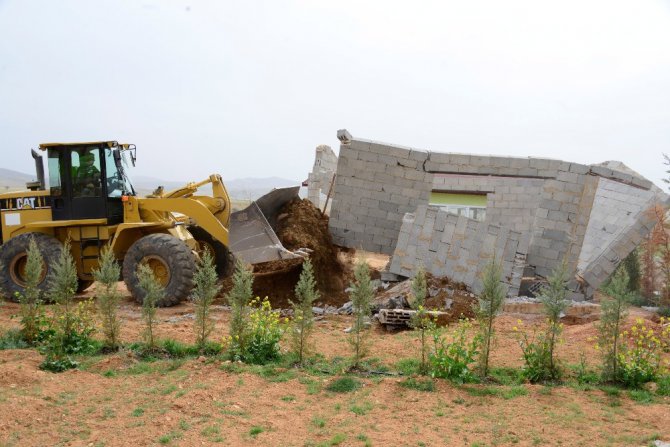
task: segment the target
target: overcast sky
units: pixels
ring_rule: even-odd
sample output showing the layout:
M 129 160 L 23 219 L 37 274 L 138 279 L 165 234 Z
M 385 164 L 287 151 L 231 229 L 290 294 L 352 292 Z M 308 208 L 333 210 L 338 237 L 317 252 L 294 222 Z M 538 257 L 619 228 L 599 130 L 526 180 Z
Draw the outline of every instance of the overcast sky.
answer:
M 276 176 L 302 181 L 308 175 L 318 143 L 339 149 L 335 131 L 345 127 L 355 136 L 437 151 L 548 157 L 591 164 L 616 158 L 657 183 L 665 176 L 662 153 L 670 153 L 670 0 L 606 1 L 368 1 L 360 0 L 314 1 L 64 1 L 0 0 L 0 166 L 31 173 L 34 169 L 28 150 L 42 142 L 112 139 L 138 144 L 138 173 L 167 179 L 196 180 L 218 171 L 225 179 Z

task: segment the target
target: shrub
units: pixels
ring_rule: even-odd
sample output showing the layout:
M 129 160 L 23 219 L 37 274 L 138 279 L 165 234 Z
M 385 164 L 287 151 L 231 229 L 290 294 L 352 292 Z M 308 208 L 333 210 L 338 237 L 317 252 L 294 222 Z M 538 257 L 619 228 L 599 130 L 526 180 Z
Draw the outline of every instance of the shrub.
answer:
M 370 276 L 369 268 L 366 262 L 362 260 L 357 263 L 354 272 L 354 282 L 351 286 L 351 296 L 354 320 L 349 340 L 353 350 L 353 367 L 358 369 L 361 359 L 366 355 L 366 341 L 365 334 L 366 324 L 369 324 L 370 312 L 370 306 L 374 293 Z
M 340 393 L 345 393 L 355 391 L 361 387 L 361 383 L 357 379 L 350 377 L 346 376 L 346 377 L 337 378 L 331 382 L 326 386 L 326 390 L 333 392 Z
M 627 386 L 634 387 L 638 387 L 645 383 L 656 380 L 661 368 L 661 360 L 662 342 L 653 329 L 647 327 L 642 319 L 638 318 L 632 327 L 621 334 L 623 338 L 621 349 L 618 355 L 619 372 L 617 377 L 620 382 Z
M 145 264 L 140 264 L 138 268 L 138 278 L 140 288 L 146 293 L 142 305 L 142 316 L 145 326 L 143 333 L 143 337 L 146 345 L 151 350 L 156 349 L 155 330 L 155 325 L 157 324 L 156 313 L 156 303 L 164 297 L 165 290 L 158 281 L 150 267 Z
M 239 258 L 236 262 L 235 272 L 232 279 L 233 283 L 231 290 L 226 297 L 231 307 L 231 318 L 228 341 L 229 343 L 229 351 L 233 359 L 240 360 L 242 353 L 245 349 L 249 309 L 249 303 L 253 297 L 253 274 L 250 268 L 243 263 Z
M 213 329 L 214 325 L 210 315 L 212 302 L 222 287 L 217 285 L 217 275 L 213 258 L 209 250 L 205 249 L 203 254 L 201 260 L 196 269 L 194 276 L 194 281 L 195 285 L 193 290 L 192 297 L 195 307 L 195 319 L 194 328 L 196 335 L 196 345 L 202 349 L 206 346 L 207 340 Z
M 117 285 L 120 273 L 120 268 L 116 260 L 113 252 L 109 246 L 105 246 L 101 253 L 99 264 L 99 268 L 92 273 L 99 286 L 96 289 L 96 294 L 98 310 L 101 317 L 102 329 L 106 345 L 113 349 L 119 347 L 120 322 L 117 316 L 118 309 L 121 298 L 121 294 L 118 292 Z
M 21 330 L 11 329 L 4 333 L 0 339 L 0 350 L 13 349 L 24 349 L 30 346 L 25 339 Z
M 479 358 L 482 377 L 487 377 L 489 370 L 489 362 L 491 345 L 494 335 L 494 322 L 501 309 L 506 292 L 501 282 L 502 274 L 502 266 L 494 260 L 487 264 L 483 272 L 483 288 L 481 293 L 478 298 L 478 306 L 476 310 L 476 315 L 479 327 L 479 332 L 482 342 L 482 350 Z
M 620 377 L 619 364 L 619 357 L 621 341 L 621 329 L 627 313 L 628 304 L 630 300 L 630 294 L 627 287 L 628 283 L 627 275 L 624 269 L 619 269 L 613 277 L 610 283 L 605 290 L 612 298 L 604 298 L 601 302 L 601 319 L 598 326 L 599 334 L 597 349 L 601 350 L 603 360 L 602 373 L 605 380 L 617 381 Z
M 241 358 L 245 363 L 260 364 L 264 364 L 276 360 L 280 357 L 280 350 L 279 343 L 284 332 L 280 319 L 279 311 L 272 310 L 271 305 L 267 297 L 261 302 L 259 297 L 251 301 L 251 310 L 249 314 L 249 322 L 247 332 L 244 337 L 246 341 L 243 351 L 241 353 Z
M 472 328 L 472 323 L 468 320 L 460 320 L 455 328 L 449 335 L 449 342 L 442 337 L 442 332 L 439 327 L 435 327 L 432 331 L 432 335 L 434 346 L 434 351 L 429 355 L 429 359 L 431 366 L 431 375 L 434 377 L 445 378 L 457 383 L 468 383 L 477 381 L 477 377 L 473 372 L 471 366 L 476 361 L 476 357 L 481 344 L 481 337 L 477 335 L 468 341 L 467 334 L 468 330 Z
M 535 383 L 554 379 L 553 370 L 550 355 L 549 340 L 546 333 L 542 332 L 538 333 L 534 332 L 530 335 L 524 330 L 522 321 L 517 319 L 517 325 L 512 329 L 518 334 L 517 339 L 523 354 L 524 365 L 523 370 L 524 377 L 531 382 Z
M 313 303 L 319 298 L 319 294 L 317 290 L 311 261 L 309 259 L 304 262 L 301 274 L 295 289 L 296 302 L 291 301 L 291 305 L 293 310 L 293 317 L 290 329 L 292 347 L 294 354 L 298 357 L 298 361 L 301 366 L 304 365 L 304 360 L 308 350 L 309 337 L 312 331 L 314 323 L 313 309 Z

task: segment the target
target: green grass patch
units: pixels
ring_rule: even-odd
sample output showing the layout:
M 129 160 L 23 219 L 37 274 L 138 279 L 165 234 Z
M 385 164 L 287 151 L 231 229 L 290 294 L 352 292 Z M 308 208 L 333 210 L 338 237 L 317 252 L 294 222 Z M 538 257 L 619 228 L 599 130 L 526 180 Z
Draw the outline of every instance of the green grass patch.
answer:
M 525 380 L 523 376 L 523 371 L 519 368 L 507 368 L 499 367 L 497 368 L 492 368 L 489 374 L 490 378 L 499 384 L 509 386 L 519 385 L 523 384 Z
M 305 365 L 305 369 L 309 374 L 319 376 L 331 376 L 341 374 L 348 370 L 350 366 L 350 360 L 343 357 L 334 357 L 331 359 L 326 359 L 323 355 L 318 355 L 313 358 Z
M 140 417 L 144 415 L 145 411 L 143 408 L 139 407 L 137 407 L 131 412 L 131 416 L 136 417 Z
M 346 435 L 342 434 L 343 433 L 340 433 L 336 434 L 330 439 L 321 443 L 317 444 L 317 447 L 327 447 L 336 446 L 342 444 L 345 440 L 346 442 Z
M 166 445 L 172 443 L 172 441 L 180 439 L 182 437 L 181 433 L 174 431 L 172 431 L 168 433 L 159 437 L 158 442 L 161 444 Z
M 608 385 L 604 385 L 599 387 L 601 391 L 602 391 L 609 397 L 619 397 L 621 394 L 621 388 L 614 386 Z
M 360 404 L 352 404 L 350 407 L 350 411 L 359 416 L 365 415 L 373 409 L 373 406 L 371 402 L 366 401 Z
M 518 386 L 507 387 L 499 386 L 473 387 L 462 387 L 469 395 L 481 397 L 489 396 L 502 398 L 507 400 L 526 395 L 529 393 L 524 386 L 520 385 Z
M 435 385 L 433 379 L 418 379 L 411 377 L 399 382 L 399 386 L 406 388 L 426 392 L 431 392 L 435 391 Z
M 654 398 L 653 394 L 650 391 L 641 389 L 635 389 L 629 391 L 629 397 L 634 401 L 641 404 L 649 404 L 653 402 Z
M 307 393 L 310 395 L 318 394 L 322 390 L 322 386 L 320 382 L 311 378 L 302 376 L 297 379 L 301 384 L 306 385 L 307 389 Z
M 402 359 L 398 361 L 395 365 L 395 367 L 401 375 L 411 376 L 412 375 L 416 375 L 420 373 L 421 363 L 418 359 L 410 358 Z
M 656 381 L 657 387 L 656 393 L 660 396 L 670 396 L 670 375 L 665 375 L 661 377 Z
M 318 428 L 322 428 L 325 427 L 326 423 L 325 418 L 314 416 L 311 422 L 312 424 L 313 425 Z
M 10 329 L 0 337 L 0 350 L 17 349 L 25 349 L 29 347 L 29 345 L 24 339 L 22 334 L 20 330 L 16 329 Z
M 362 386 L 361 382 L 353 377 L 345 376 L 333 380 L 327 385 L 326 390 L 337 393 L 346 393 L 355 391 Z
M 296 370 L 279 367 L 275 364 L 268 364 L 264 365 L 249 365 L 246 370 L 251 373 L 256 374 L 270 382 L 286 382 L 293 379 L 297 376 Z
M 257 436 L 261 433 L 265 431 L 263 427 L 259 426 L 254 426 L 249 430 L 249 434 L 251 437 L 255 437 Z

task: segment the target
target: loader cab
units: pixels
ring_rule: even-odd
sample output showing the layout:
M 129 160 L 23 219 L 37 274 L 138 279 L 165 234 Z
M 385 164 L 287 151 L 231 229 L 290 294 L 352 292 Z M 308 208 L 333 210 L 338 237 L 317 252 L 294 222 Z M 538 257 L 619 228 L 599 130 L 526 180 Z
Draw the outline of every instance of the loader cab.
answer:
M 39 148 L 47 152 L 49 179 L 47 187 L 50 192 L 52 215 L 53 220 L 69 220 L 106 218 L 108 226 L 123 222 L 123 208 L 122 197 L 136 194 L 127 172 L 134 166 L 135 145 L 120 145 L 115 141 L 105 142 L 74 143 L 69 144 L 57 143 L 42 144 Z

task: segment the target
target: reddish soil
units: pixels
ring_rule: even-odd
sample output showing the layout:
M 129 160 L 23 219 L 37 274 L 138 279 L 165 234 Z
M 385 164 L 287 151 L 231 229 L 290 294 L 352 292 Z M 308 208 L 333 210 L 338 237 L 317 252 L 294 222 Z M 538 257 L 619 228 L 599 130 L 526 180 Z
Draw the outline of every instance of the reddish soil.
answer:
M 8 350 L 0 353 L 0 446 L 69 445 L 73 446 L 204 445 L 338 445 L 449 445 L 457 446 L 490 445 L 641 446 L 656 438 L 670 440 L 670 398 L 656 397 L 653 403 L 637 403 L 623 390 L 618 397 L 595 390 L 580 390 L 565 386 L 551 387 L 525 384 L 520 396 L 507 398 L 482 394 L 487 385 L 457 386 L 438 379 L 435 392 L 422 392 L 400 387 L 402 378 L 384 375 L 360 379 L 364 387 L 352 393 L 336 394 L 324 389 L 333 378 L 298 370 L 280 370 L 265 378 L 249 370 L 231 373 L 231 365 L 221 361 L 201 359 L 141 363 L 127 352 L 84 360 L 81 369 L 54 375 L 37 369 L 43 357 L 34 350 Z M 395 370 L 398 360 L 418 357 L 418 341 L 413 331 L 388 333 L 375 325 L 369 335 L 369 357 Z M 342 331 L 351 325 L 351 317 L 329 315 L 315 324 L 313 349 L 330 360 L 351 356 L 347 335 Z M 565 364 L 576 364 L 583 352 L 590 366 L 600 361 L 591 339 L 596 335 L 595 323 L 566 327 L 558 355 Z M 186 303 L 159 311 L 158 337 L 193 342 L 193 305 Z M 518 325 L 517 316 L 502 315 L 496 323 L 497 341 L 492 354 L 493 366 L 521 366 L 520 352 L 512 327 Z M 126 341 L 140 340 L 140 308 L 127 294 L 121 306 L 122 338 Z M 221 338 L 227 333 L 229 312 L 217 305 L 212 314 L 216 322 L 213 338 Z M 0 307 L 0 333 L 19 323 L 10 316 L 18 312 L 17 304 L 7 303 Z M 637 316 L 651 321 L 653 315 L 635 308 L 627 321 L 630 325 Z M 522 318 L 527 329 L 542 323 L 542 317 Z M 497 390 L 510 390 L 496 385 Z

